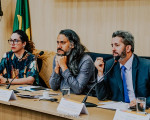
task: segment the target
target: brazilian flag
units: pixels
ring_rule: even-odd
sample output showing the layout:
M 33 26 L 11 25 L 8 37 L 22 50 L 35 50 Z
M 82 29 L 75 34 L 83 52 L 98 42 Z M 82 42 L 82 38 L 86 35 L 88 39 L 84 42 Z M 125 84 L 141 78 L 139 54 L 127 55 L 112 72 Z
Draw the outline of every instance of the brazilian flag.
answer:
M 18 29 L 21 30 L 25 31 L 28 36 L 29 40 L 31 40 L 31 35 L 30 24 L 29 13 L 28 0 L 17 0 L 16 7 L 15 16 L 14 18 L 13 31 L 18 30 Z

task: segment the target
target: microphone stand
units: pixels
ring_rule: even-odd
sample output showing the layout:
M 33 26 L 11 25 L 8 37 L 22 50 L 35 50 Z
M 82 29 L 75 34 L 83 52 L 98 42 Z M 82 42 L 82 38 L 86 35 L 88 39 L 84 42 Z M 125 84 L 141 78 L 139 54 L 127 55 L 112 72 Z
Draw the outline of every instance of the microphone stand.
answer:
M 10 82 L 6 88 L 7 89 L 9 89 L 12 82 L 19 74 L 17 74 Z
M 13 80 L 19 75 L 19 74 L 15 76 L 7 86 L 6 89 L 9 89 Z M 14 93 L 19 93 L 19 91 L 15 90 L 14 91 L 13 89 Z
M 27 64 L 26 68 L 28 66 L 35 60 L 37 60 L 38 56 L 40 56 L 44 54 L 44 52 L 42 51 L 36 56 L 35 57 L 33 60 L 28 63 L 30 64 Z M 7 89 L 9 89 L 11 85 L 11 84 L 13 81 L 19 74 L 17 74 L 10 82 L 6 88 Z M 16 93 L 18 92 L 17 90 Z M 37 62 L 38 61 L 36 61 L 36 62 Z M 14 91 L 15 93 L 15 90 Z
M 102 78 L 103 80 L 105 76 L 111 71 L 114 66 L 118 61 L 120 58 L 120 56 L 116 56 L 113 64 L 109 70 L 107 71 L 105 75 L 103 75 L 103 77 L 97 82 L 93 85 L 87 94 L 84 98 L 82 102 L 83 103 L 84 103 L 86 107 L 96 107 L 97 105 L 93 103 L 86 102 L 87 99 L 89 94 L 93 89 L 96 85 L 101 82 Z M 100 82 L 99 82 L 99 81 L 100 81 Z
M 11 84 L 14 80 L 19 74 L 19 72 L 10 82 L 6 87 L 6 89 L 9 89 L 11 85 Z M 34 59 L 26 66 L 28 66 L 36 59 Z M 16 93 L 20 93 L 16 90 L 13 90 L 15 94 Z M 24 74 L 25 74 L 25 73 L 24 72 Z

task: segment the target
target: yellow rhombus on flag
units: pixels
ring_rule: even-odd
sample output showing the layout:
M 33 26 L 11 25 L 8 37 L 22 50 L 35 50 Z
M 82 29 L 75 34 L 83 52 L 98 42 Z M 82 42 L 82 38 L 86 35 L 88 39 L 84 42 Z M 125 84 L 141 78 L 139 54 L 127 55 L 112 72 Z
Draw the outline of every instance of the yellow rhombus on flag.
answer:
M 28 36 L 29 40 L 31 40 L 31 35 L 30 24 L 29 15 L 28 0 L 17 0 L 16 7 L 15 16 L 14 18 L 13 31 L 18 30 L 18 29 L 21 30 L 25 31 Z

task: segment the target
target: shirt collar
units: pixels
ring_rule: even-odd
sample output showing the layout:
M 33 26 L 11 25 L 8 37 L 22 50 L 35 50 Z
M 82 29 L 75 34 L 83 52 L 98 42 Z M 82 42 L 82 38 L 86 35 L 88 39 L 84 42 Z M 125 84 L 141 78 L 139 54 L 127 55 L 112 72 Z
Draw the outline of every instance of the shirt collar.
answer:
M 27 51 L 25 50 L 22 56 L 18 58 L 13 52 L 12 59 L 17 59 L 18 61 L 22 61 L 23 57 L 24 58 L 27 53 Z
M 134 55 L 133 53 L 132 55 L 128 61 L 126 62 L 124 66 L 125 66 L 127 70 L 130 70 L 132 68 L 132 64 Z M 124 65 L 120 64 L 120 68 Z

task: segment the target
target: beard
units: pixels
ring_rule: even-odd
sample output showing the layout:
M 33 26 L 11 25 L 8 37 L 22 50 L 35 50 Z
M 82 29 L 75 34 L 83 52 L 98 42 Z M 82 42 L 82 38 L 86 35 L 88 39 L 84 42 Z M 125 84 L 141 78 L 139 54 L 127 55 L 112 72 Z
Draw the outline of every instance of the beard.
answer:
M 126 49 L 125 47 L 120 56 L 121 60 L 122 59 L 126 57 L 127 56 L 126 53 Z
M 121 53 L 120 55 L 118 52 L 113 52 L 114 55 L 114 53 L 117 54 L 118 57 L 119 55 L 121 60 L 122 59 L 126 57 L 127 56 L 126 53 L 126 48 L 124 48 L 124 49 Z
M 60 56 L 69 56 L 72 50 L 69 46 L 69 50 L 65 52 L 65 51 L 60 48 L 57 49 L 57 55 Z M 59 50 L 60 50 L 64 52 L 63 54 L 59 54 L 58 51 Z

